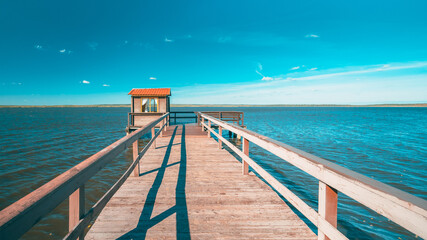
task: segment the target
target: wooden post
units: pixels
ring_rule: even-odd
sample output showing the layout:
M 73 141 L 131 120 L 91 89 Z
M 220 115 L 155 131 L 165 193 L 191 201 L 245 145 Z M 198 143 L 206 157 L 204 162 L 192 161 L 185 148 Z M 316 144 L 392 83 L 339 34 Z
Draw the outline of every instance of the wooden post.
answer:
M 321 217 L 322 217 L 333 226 L 337 228 L 337 210 L 338 194 L 337 190 L 336 190 L 324 183 L 320 181 L 319 182 L 319 189 L 318 208 L 318 212 Z M 330 239 L 319 229 L 318 230 L 318 240 L 326 240 Z
M 218 138 L 218 145 L 219 149 L 222 149 L 222 142 L 220 138 Z M 222 126 L 219 126 L 219 136 L 223 137 L 222 136 Z
M 207 129 L 209 139 L 211 136 L 211 134 L 209 129 Z M 212 121 L 208 120 L 208 125 L 210 129 L 211 127 L 211 122 Z
M 82 186 L 74 192 L 69 196 L 69 231 L 70 233 L 83 217 L 85 213 L 85 188 L 83 184 Z M 84 233 L 83 231 L 79 238 L 79 240 L 83 240 L 84 238 Z
M 204 128 L 203 124 L 199 124 L 202 126 L 202 131 L 205 131 L 205 126 Z M 205 120 L 202 116 L 201 121 L 203 123 L 205 123 Z
M 197 113 L 197 125 L 200 126 L 200 115 L 201 114 Z
M 242 150 L 245 155 L 249 156 L 249 141 L 245 138 L 243 138 L 243 143 Z M 243 175 L 248 175 L 249 173 L 249 167 L 247 162 L 242 159 L 242 171 Z
M 133 147 L 133 159 L 135 162 L 139 154 L 138 145 L 139 140 L 135 140 L 137 141 L 133 142 L 132 149 Z M 134 169 L 133 171 L 133 175 L 134 177 L 138 177 L 139 175 L 139 162 Z
M 167 119 L 167 123 L 166 127 L 169 127 L 170 120 L 169 116 L 170 117 L 168 114 Z
M 154 126 L 151 130 L 152 140 L 155 136 L 155 128 Z M 156 141 L 155 139 L 153 143 L 154 147 L 155 149 L 156 147 Z

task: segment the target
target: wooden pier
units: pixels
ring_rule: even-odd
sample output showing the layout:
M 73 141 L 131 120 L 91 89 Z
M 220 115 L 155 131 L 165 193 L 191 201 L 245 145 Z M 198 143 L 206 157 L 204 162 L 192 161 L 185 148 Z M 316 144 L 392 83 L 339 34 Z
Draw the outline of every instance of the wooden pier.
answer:
M 168 127 L 167 133 L 156 141 L 157 148 L 152 146 L 140 161 L 140 177 L 129 177 L 105 207 L 88 233 L 85 239 L 239 239 L 316 239 L 317 237 L 297 215 L 282 201 L 278 195 L 255 175 L 242 175 L 241 164 L 227 151 L 218 147 L 218 143 L 202 131 L 200 126 L 193 124 Z
M 305 152 L 215 117 L 218 115 L 197 112 L 197 124 L 169 125 L 169 113 L 164 114 L 151 122 L 137 129 L 47 183 L 0 212 L 0 239 L 17 239 L 62 202 L 69 198 L 69 231 L 65 239 L 200 239 L 348 239 L 337 228 L 338 191 L 423 238 L 427 238 L 427 201 Z M 253 144 L 279 157 L 318 180 L 318 209 L 312 208 L 260 166 L 249 153 L 249 144 Z M 117 156 L 130 147 L 133 151 L 133 162 L 116 183 L 88 210 L 84 208 L 86 182 Z M 285 198 L 318 229 L 317 237 L 306 225 L 280 198 Z M 243 147 L 239 149 L 223 137 L 223 131 L 228 131 L 242 138 Z M 138 144 L 141 137 L 151 132 L 151 139 L 144 147 Z

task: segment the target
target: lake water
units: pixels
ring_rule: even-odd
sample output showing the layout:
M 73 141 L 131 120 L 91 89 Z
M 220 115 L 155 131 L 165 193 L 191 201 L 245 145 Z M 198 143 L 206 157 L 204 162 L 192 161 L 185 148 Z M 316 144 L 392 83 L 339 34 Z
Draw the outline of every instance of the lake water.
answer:
M 427 200 L 427 108 L 346 108 L 324 107 L 270 107 L 264 108 L 177 108 L 171 111 L 206 110 L 245 111 L 245 125 L 249 129 L 331 161 Z M 0 108 L 0 209 L 4 208 L 83 160 L 125 135 L 124 129 L 126 125 L 128 108 Z M 339 230 L 352 239 L 414 239 L 416 236 L 343 195 L 339 194 L 338 220 Z M 251 158 L 254 159 L 311 206 L 317 209 L 317 198 L 318 182 L 312 177 L 291 166 L 284 161 L 255 146 L 250 145 Z M 86 189 L 87 209 L 116 181 L 132 161 L 130 148 L 109 164 L 89 182 Z M 24 239 L 59 239 L 66 234 L 68 227 L 68 202 L 65 201 L 24 236 Z M 236 145 L 240 145 L 240 140 L 232 139 Z

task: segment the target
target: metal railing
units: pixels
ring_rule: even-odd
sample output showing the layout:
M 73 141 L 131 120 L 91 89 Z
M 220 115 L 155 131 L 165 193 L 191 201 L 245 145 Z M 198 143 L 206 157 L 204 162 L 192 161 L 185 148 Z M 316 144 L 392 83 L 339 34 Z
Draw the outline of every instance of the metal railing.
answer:
M 337 214 L 338 192 L 341 192 L 367 207 L 384 216 L 417 235 L 427 239 L 427 201 L 343 167 L 290 146 L 232 124 L 225 122 L 206 114 L 199 112 L 201 128 L 208 130 L 208 137 L 212 134 L 218 138 L 218 142 L 220 149 L 224 143 L 242 159 L 242 172 L 246 175 L 249 171 L 249 166 L 305 216 L 318 228 L 318 239 L 347 239 L 337 228 Z M 277 156 L 319 180 L 319 186 L 318 211 L 312 208 L 249 157 L 249 143 L 253 143 Z M 241 151 L 221 135 L 224 129 L 235 133 L 243 138 L 243 148 Z M 211 127 L 214 123 L 218 128 L 218 133 Z
M 5 240 L 19 238 L 40 220 L 66 199 L 69 198 L 69 232 L 65 239 L 83 239 L 85 230 L 92 220 L 94 220 L 114 194 L 125 181 L 132 172 L 134 176 L 139 176 L 139 162 L 141 158 L 153 143 L 155 144 L 156 138 L 164 133 L 162 132 L 168 124 L 167 118 L 170 114 L 166 113 L 145 126 L 122 138 L 45 184 L 19 200 L 6 208 L 0 212 L 0 239 Z M 85 195 L 84 187 L 86 182 L 117 156 L 132 145 L 133 151 L 133 162 L 120 178 L 96 203 L 93 207 L 86 212 L 84 207 Z M 142 150 L 138 153 L 138 142 L 141 137 L 151 130 L 152 138 Z M 161 122 L 161 129 L 155 134 L 155 126 Z

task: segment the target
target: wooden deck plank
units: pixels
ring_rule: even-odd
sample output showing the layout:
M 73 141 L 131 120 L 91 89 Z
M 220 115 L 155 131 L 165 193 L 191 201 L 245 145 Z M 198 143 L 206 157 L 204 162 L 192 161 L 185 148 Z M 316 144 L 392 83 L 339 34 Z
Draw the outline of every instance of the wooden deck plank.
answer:
M 162 138 L 157 139 L 157 148 L 152 147 L 141 160 L 140 169 L 140 177 L 129 177 L 124 184 L 113 197 L 104 209 L 88 233 L 86 239 L 225 239 L 316 239 L 317 237 L 295 213 L 281 200 L 279 196 L 262 181 L 252 174 L 243 176 L 241 170 L 241 164 L 230 153 L 223 149 L 218 149 L 218 143 L 201 131 L 201 127 L 193 125 L 186 125 L 184 129 L 180 126 L 170 126 Z

